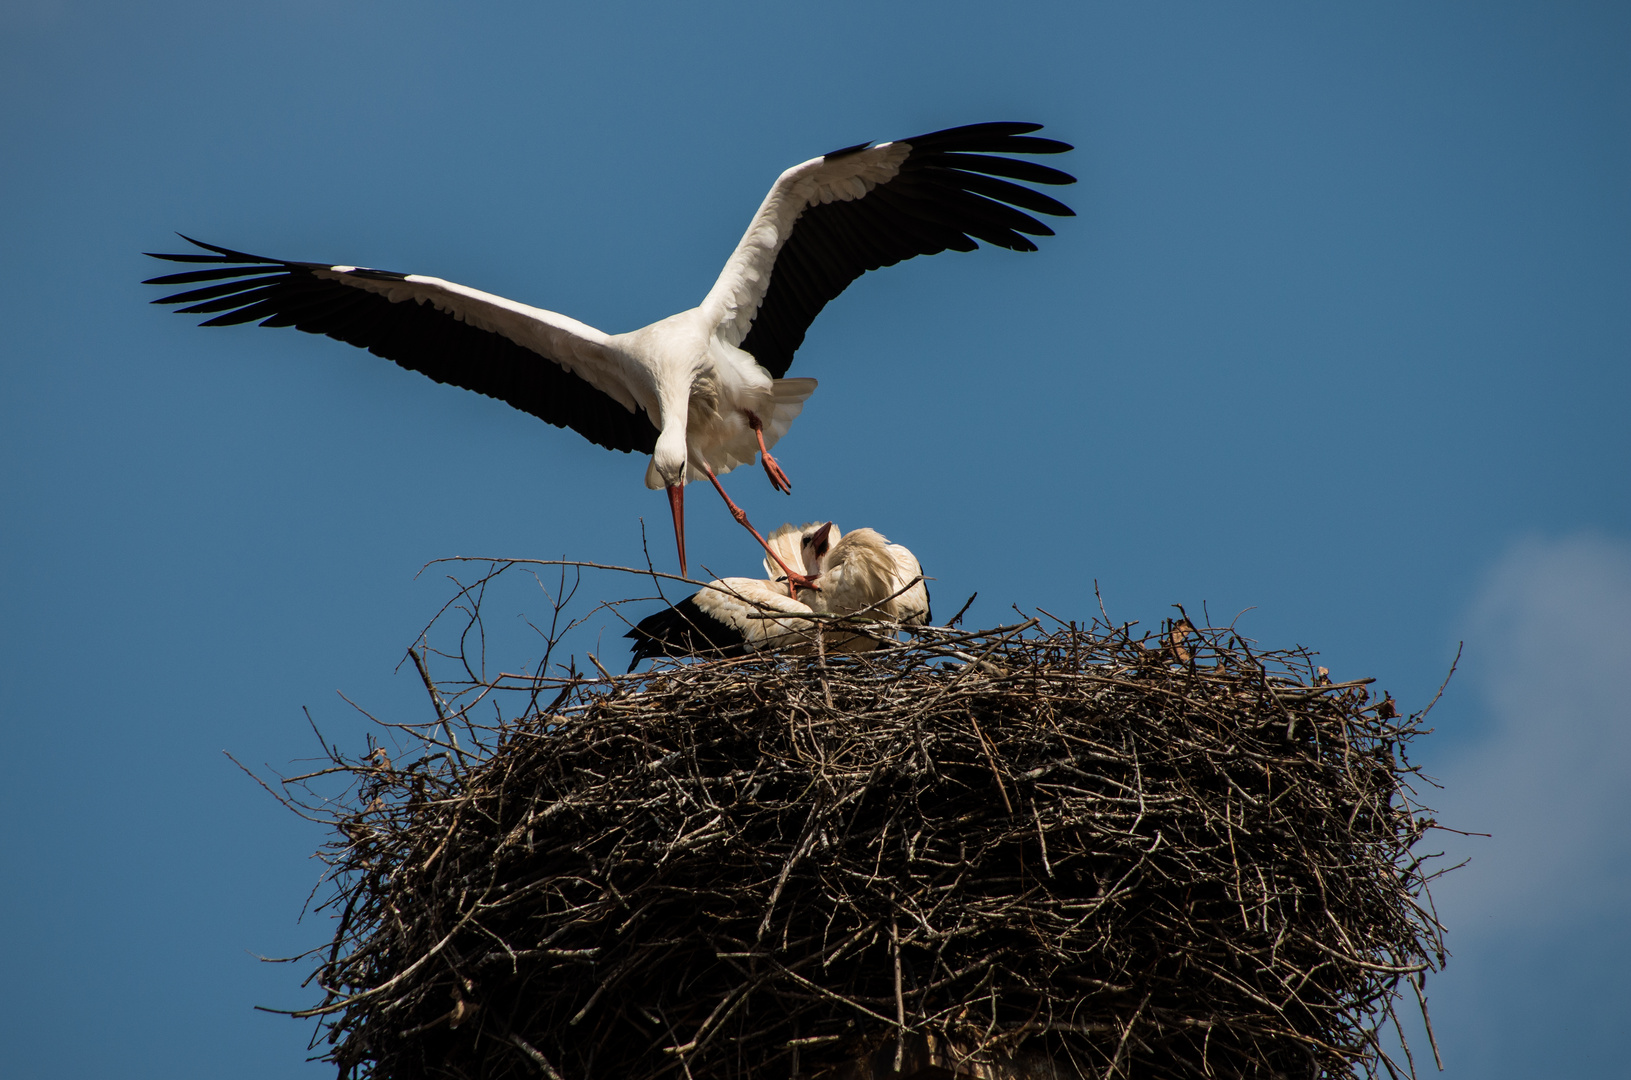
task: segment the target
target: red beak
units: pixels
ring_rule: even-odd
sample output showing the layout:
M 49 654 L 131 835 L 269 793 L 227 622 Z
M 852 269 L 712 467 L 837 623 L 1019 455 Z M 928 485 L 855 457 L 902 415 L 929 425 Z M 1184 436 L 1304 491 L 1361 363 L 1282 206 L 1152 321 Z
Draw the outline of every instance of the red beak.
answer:
M 683 484 L 675 484 L 667 486 L 667 492 L 669 497 L 678 552 L 681 577 L 687 576 L 683 504 Z

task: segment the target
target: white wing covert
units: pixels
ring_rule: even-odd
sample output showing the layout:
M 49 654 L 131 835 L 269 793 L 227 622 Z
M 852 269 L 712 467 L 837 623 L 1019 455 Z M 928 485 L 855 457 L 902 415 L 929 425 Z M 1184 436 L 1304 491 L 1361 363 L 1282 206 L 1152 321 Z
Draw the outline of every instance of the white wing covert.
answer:
M 887 143 L 838 156 L 843 151 L 812 159 L 783 172 L 766 196 L 701 307 L 715 325 L 717 334 L 729 344 L 739 346 L 748 334 L 769 286 L 775 261 L 803 213 L 811 206 L 860 199 L 879 183 L 893 179 L 911 147 L 898 143 Z

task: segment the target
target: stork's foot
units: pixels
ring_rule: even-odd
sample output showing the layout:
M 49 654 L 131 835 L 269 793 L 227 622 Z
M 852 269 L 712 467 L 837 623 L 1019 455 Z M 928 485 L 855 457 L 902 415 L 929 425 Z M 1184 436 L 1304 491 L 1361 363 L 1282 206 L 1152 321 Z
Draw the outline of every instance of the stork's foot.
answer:
M 776 489 L 785 494 L 790 494 L 791 485 L 789 479 L 776 460 L 767 452 L 762 452 L 762 465 L 770 481 Z
M 771 547 L 760 538 L 761 543 L 769 556 L 781 569 L 783 573 L 781 580 L 787 583 L 789 596 L 796 599 L 799 589 L 821 592 L 816 582 L 816 576 L 808 576 L 791 569 Z
M 790 571 L 787 579 L 790 595 L 796 599 L 798 590 L 806 590 L 820 592 L 820 588 L 816 583 L 816 578 Z
M 762 420 L 750 410 L 746 415 L 750 426 L 756 435 L 761 453 L 761 463 L 772 485 L 779 491 L 785 494 L 790 494 L 791 486 L 790 480 L 767 449 L 764 438 Z

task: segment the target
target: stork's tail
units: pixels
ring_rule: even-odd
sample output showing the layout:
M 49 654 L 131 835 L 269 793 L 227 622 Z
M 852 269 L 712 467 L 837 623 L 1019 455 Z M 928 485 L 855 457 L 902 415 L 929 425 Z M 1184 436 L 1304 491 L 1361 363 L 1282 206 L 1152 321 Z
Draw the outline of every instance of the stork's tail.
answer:
M 773 386 L 774 403 L 770 416 L 764 418 L 763 433 L 767 447 L 772 446 L 786 433 L 793 421 L 801 413 L 804 403 L 817 388 L 817 380 L 808 378 L 775 379 Z

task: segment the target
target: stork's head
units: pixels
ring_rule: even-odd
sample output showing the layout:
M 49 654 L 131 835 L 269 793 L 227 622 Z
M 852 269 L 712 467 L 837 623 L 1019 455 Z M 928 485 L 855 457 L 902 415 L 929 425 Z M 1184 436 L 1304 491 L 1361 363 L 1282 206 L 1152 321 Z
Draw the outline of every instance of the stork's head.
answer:
M 646 478 L 647 487 L 669 487 L 685 484 L 689 478 L 687 466 L 688 455 L 685 426 L 677 425 L 659 432 Z
M 812 578 L 818 576 L 823 568 L 823 562 L 841 533 L 831 521 L 818 525 L 808 525 L 803 528 L 801 539 L 801 554 L 804 565 L 804 572 Z

